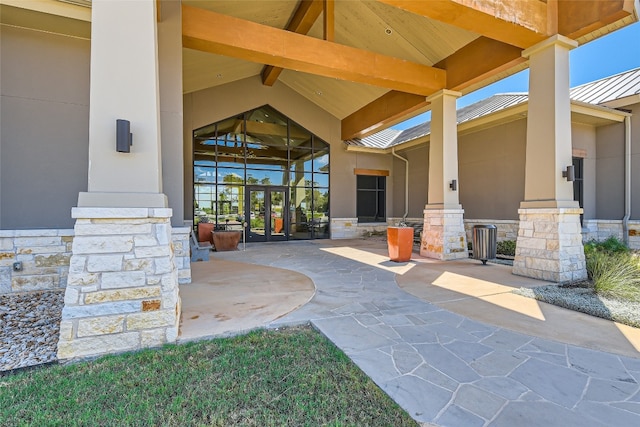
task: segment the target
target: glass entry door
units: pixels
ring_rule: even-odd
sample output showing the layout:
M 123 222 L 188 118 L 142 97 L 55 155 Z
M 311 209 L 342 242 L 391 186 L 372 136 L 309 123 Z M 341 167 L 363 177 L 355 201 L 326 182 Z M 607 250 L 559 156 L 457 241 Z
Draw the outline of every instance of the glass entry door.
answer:
M 247 186 L 246 215 L 248 225 L 246 230 L 248 242 L 261 242 L 270 241 L 287 240 L 288 221 L 286 213 L 287 201 L 287 192 L 285 187 L 258 186 Z

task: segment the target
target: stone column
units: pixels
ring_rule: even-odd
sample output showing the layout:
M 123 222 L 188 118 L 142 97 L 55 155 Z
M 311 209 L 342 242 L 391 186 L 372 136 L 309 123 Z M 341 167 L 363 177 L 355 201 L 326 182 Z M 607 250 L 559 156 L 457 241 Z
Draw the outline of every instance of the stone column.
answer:
M 73 247 L 63 309 L 58 348 L 58 359 L 65 360 L 134 350 L 175 342 L 177 338 L 180 306 L 170 224 L 171 210 L 164 208 L 74 208 L 73 215 L 76 220 Z
M 89 173 L 88 192 L 79 193 L 78 206 L 72 213 L 76 224 L 58 348 L 58 359 L 65 360 L 139 349 L 177 341 L 180 303 L 178 293 L 178 278 L 172 242 L 171 209 L 167 208 L 167 198 L 162 192 L 159 78 L 156 0 L 119 1 L 93 0 L 92 7 L 91 73 L 89 132 Z M 116 152 L 116 119 L 130 120 L 134 143 L 129 153 Z M 164 118 L 171 121 L 168 129 L 174 129 L 178 120 L 165 113 Z M 166 101 L 172 111 L 177 102 Z M 165 82 L 170 78 L 170 70 L 166 67 Z M 171 99 L 170 92 L 165 92 L 165 99 Z M 180 28 L 174 22 L 170 28 Z
M 582 241 L 580 218 L 582 210 L 573 198 L 573 186 L 561 174 L 572 162 L 571 127 L 571 116 L 569 92 L 569 50 L 577 46 L 577 42 L 557 35 L 524 51 L 523 55 L 530 60 L 530 72 L 525 175 L 525 200 L 521 203 L 519 211 L 520 219 L 513 273 L 525 276 L 558 282 L 581 280 L 587 277 Z
M 426 99 L 431 103 L 432 118 L 431 123 L 431 133 L 429 147 L 429 172 L 428 201 L 424 211 L 424 224 L 420 252 L 421 256 L 445 260 L 468 258 L 468 253 L 463 218 L 464 211 L 459 203 L 458 182 L 458 155 L 456 101 L 461 93 L 447 90 L 443 90 Z M 456 189 L 451 188 L 452 181 L 456 181 Z

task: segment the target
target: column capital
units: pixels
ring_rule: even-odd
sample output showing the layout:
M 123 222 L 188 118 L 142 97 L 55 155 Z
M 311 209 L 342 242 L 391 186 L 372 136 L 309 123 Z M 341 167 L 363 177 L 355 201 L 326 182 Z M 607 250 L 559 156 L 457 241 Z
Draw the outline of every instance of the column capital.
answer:
M 427 97 L 426 100 L 427 102 L 431 102 L 437 99 L 446 96 L 444 95 L 451 96 L 457 98 L 461 97 L 463 93 L 456 91 L 454 91 L 446 89 L 442 89 L 438 91 Z
M 556 45 L 564 48 L 568 50 L 571 50 L 578 47 L 579 43 L 576 41 L 560 34 L 557 34 L 522 51 L 521 55 L 526 58 L 530 58 L 534 54 L 546 49 L 551 46 L 555 46 Z

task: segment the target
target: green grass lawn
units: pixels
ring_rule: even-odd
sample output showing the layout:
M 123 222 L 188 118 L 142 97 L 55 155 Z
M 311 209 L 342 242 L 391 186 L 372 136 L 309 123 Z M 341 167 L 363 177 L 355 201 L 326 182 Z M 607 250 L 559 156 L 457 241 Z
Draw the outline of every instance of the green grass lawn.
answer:
M 171 346 L 129 354 L 105 357 L 95 361 L 63 366 L 54 365 L 0 377 L 0 425 L 70 426 L 79 425 L 151 425 L 260 426 L 287 425 L 296 426 L 343 425 L 400 426 L 417 424 L 350 361 L 339 349 L 310 327 L 268 331 L 257 331 L 244 336 Z

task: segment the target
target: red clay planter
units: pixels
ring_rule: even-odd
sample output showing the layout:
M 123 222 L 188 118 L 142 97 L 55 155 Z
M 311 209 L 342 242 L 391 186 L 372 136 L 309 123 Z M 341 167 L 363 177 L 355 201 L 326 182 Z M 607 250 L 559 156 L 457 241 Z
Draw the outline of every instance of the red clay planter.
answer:
M 198 242 L 208 242 L 213 244 L 212 233 L 214 229 L 214 223 L 207 223 L 201 222 L 197 224 L 198 238 Z
M 413 247 L 413 241 L 414 229 L 411 227 L 387 227 L 387 237 L 389 256 L 392 262 L 405 262 L 410 261 Z
M 228 231 L 215 231 L 212 233 L 213 243 L 216 251 L 233 251 L 238 249 L 238 245 L 242 237 L 242 231 L 230 230 Z

